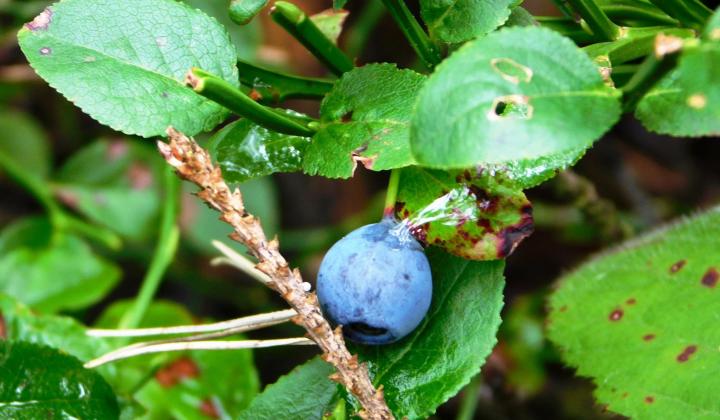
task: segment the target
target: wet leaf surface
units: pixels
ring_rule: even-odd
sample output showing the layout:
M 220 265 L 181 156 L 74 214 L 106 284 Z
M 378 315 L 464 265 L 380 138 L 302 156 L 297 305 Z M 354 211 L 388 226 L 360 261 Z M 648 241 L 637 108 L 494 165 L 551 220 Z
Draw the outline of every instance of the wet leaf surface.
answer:
M 596 385 L 595 397 L 610 410 L 632 418 L 652 418 L 675 419 L 720 417 L 720 401 L 707 391 L 720 386 L 720 381 L 715 373 L 720 366 L 720 331 L 716 327 L 720 303 L 718 296 L 720 289 L 720 209 L 716 208 L 704 214 L 688 219 L 633 240 L 612 252 L 601 255 L 560 280 L 559 287 L 550 300 L 549 336 L 561 349 L 565 363 L 577 368 L 578 375 L 592 378 Z
M 464 171 L 454 171 L 450 172 L 413 167 L 402 170 L 396 215 L 400 219 L 406 219 L 414 236 L 426 244 L 442 247 L 451 253 L 465 258 L 479 260 L 493 260 L 507 257 L 523 239 L 533 232 L 532 206 L 522 191 L 507 187 L 497 182 L 496 177 Z

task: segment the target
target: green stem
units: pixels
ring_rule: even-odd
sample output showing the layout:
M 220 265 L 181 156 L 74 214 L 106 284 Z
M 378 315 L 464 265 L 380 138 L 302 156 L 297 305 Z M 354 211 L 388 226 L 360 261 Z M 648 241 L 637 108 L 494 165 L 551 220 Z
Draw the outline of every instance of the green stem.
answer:
M 142 282 L 141 288 L 132 306 L 121 320 L 119 328 L 137 328 L 141 323 L 158 289 L 164 274 L 172 261 L 177 250 L 179 239 L 179 230 L 177 222 L 181 184 L 173 170 L 168 167 L 165 171 L 163 180 L 165 191 L 165 196 L 158 239 L 150 266 Z
M 609 52 L 609 58 L 613 66 L 626 63 L 648 55 L 654 51 L 656 39 L 658 33 L 669 35 L 680 38 L 690 38 L 694 37 L 694 31 L 686 28 L 646 27 L 644 28 L 627 28 L 626 37 L 612 42 L 618 45 Z
M 620 37 L 622 32 L 620 27 L 611 21 L 598 5 L 592 0 L 567 0 L 584 20 L 590 28 L 597 39 L 603 41 L 611 41 Z
M 623 95 L 624 106 L 624 111 L 627 112 L 634 110 L 640 99 L 668 73 L 676 66 L 678 58 L 683 47 L 683 39 L 673 36 L 667 36 L 660 34 L 655 42 L 655 51 L 644 60 L 635 74 L 626 85 L 621 88 Z
M 254 89 L 262 96 L 262 100 L 272 98 L 273 101 L 280 101 L 290 98 L 321 99 L 331 89 L 335 83 L 331 80 L 315 78 L 308 78 L 285 74 L 256 66 L 250 63 L 239 60 L 237 64 L 239 71 L 241 83 L 249 87 Z
M 395 210 L 395 206 L 398 192 L 401 173 L 401 169 L 391 169 L 386 195 L 383 213 L 383 217 L 393 217 Z
M 666 14 L 661 10 L 655 7 L 651 4 L 633 1 L 617 1 L 612 4 L 607 4 L 600 6 L 610 19 L 617 21 L 633 20 L 640 21 L 654 25 L 678 26 L 679 22 Z
M 67 231 L 76 233 L 87 238 L 94 240 L 112 250 L 116 251 L 120 249 L 122 245 L 122 241 L 120 237 L 112 231 L 102 226 L 91 224 L 66 213 L 62 214 L 61 226 Z
M 582 26 L 570 18 L 542 16 L 537 16 L 535 18 L 541 26 L 552 30 L 573 40 L 576 44 L 581 45 L 590 44 L 594 42 L 593 35 L 585 30 Z
M 368 42 L 372 34 L 384 15 L 386 10 L 380 0 L 369 0 L 365 5 L 348 35 L 346 45 L 349 57 L 357 57 L 361 54 Z
M 194 91 L 212 100 L 238 114 L 266 128 L 282 133 L 309 137 L 313 135 L 314 131 L 302 124 L 270 108 L 264 106 L 256 102 L 241 91 L 222 79 L 198 68 L 193 68 L 188 74 L 186 80 Z
M 684 26 L 699 30 L 703 28 L 708 19 L 712 14 L 712 10 L 706 7 L 703 3 L 698 0 L 651 0 L 652 3 L 667 14 L 681 22 Z
M 456 420 L 473 420 L 478 403 L 478 391 L 482 382 L 482 375 L 478 374 L 467 384 L 463 390 L 463 395 L 460 404 Z
M 293 4 L 282 1 L 276 2 L 271 11 L 271 18 L 299 41 L 334 73 L 339 76 L 348 71 L 352 70 L 354 66 L 349 57 L 342 52 L 331 40 L 327 38 L 305 13 Z
M 573 13 L 567 3 L 567 0 L 552 0 L 552 1 L 565 17 L 569 18 L 573 18 Z
M 422 61 L 431 69 L 441 61 L 441 56 L 438 50 L 407 7 L 404 0 L 382 0 L 386 7 Z

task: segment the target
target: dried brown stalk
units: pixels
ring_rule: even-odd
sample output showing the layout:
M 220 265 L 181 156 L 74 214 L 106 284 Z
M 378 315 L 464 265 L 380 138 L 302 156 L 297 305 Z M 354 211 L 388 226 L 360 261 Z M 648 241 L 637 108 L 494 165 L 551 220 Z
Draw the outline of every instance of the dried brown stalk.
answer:
M 330 378 L 346 387 L 359 401 L 364 408 L 357 414 L 364 419 L 394 419 L 385 402 L 381 387 L 376 390 L 371 382 L 366 366 L 347 350 L 340 329 L 333 330 L 321 312 L 316 295 L 305 291 L 300 273 L 297 269 L 291 270 L 280 252 L 277 239 L 267 240 L 259 220 L 245 211 L 243 201 L 239 190 L 232 191 L 223 179 L 220 168 L 214 165 L 208 153 L 192 139 L 170 127 L 167 131 L 170 143 L 158 142 L 160 152 L 167 162 L 176 169 L 180 177 L 196 184 L 202 189 L 196 195 L 222 214 L 220 219 L 232 226 L 234 230 L 230 237 L 246 246 L 258 261 L 256 268 L 270 277 L 269 287 L 278 292 L 299 314 L 292 320 L 307 330 L 309 338 L 316 342 L 323 352 L 323 359 L 334 366 L 337 370 Z

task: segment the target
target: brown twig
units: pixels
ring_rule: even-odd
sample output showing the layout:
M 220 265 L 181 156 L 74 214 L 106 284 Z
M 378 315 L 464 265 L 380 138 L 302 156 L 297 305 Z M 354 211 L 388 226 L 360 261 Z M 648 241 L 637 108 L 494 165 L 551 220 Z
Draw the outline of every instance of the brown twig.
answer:
M 158 142 L 160 152 L 167 162 L 176 169 L 180 177 L 196 184 L 202 189 L 196 195 L 222 214 L 220 219 L 232 226 L 234 230 L 230 237 L 246 246 L 259 262 L 255 267 L 270 277 L 269 287 L 278 292 L 299 314 L 292 320 L 307 330 L 309 338 L 316 342 L 323 352 L 323 359 L 334 366 L 337 371 L 330 378 L 344 386 L 359 400 L 364 409 L 357 415 L 366 419 L 394 419 L 385 402 L 381 387 L 376 390 L 371 381 L 365 364 L 359 363 L 356 356 L 350 354 L 346 347 L 340 328 L 333 330 L 322 314 L 315 294 L 306 292 L 299 271 L 290 269 L 287 262 L 280 253 L 277 239 L 268 241 L 258 219 L 246 212 L 239 189 L 232 191 L 223 179 L 220 168 L 214 165 L 208 153 L 193 140 L 171 127 L 167 131 L 170 143 Z

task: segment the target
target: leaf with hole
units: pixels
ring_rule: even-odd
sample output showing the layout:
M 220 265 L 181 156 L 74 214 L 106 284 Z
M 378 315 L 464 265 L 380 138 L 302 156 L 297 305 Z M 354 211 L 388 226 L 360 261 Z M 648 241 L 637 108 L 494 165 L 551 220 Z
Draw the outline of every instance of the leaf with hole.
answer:
M 412 167 L 404 169 L 401 174 L 396 209 L 397 216 L 411 225 L 410 231 L 419 239 L 428 244 L 441 247 L 451 253 L 468 259 L 481 260 L 501 259 L 507 257 L 524 238 L 530 235 L 533 229 L 532 206 L 522 191 L 507 187 L 498 183 L 496 177 L 480 174 L 473 174 L 469 171 L 456 171 L 450 172 Z
M 411 419 L 426 418 L 435 412 L 436 408 L 453 396 L 477 374 L 496 342 L 496 335 L 500 322 L 500 311 L 503 305 L 503 292 L 504 282 L 502 261 L 482 262 L 465 260 L 445 253 L 435 247 L 427 251 L 433 273 L 433 302 L 426 318 L 411 335 L 398 342 L 389 345 L 363 347 L 357 346 L 352 350 L 358 352 L 361 360 L 367 361 L 375 384 L 382 384 L 386 401 L 397 418 L 407 417 Z
M 84 368 L 78 359 L 50 347 L 22 341 L 0 341 L 0 417 L 21 420 L 43 418 L 87 418 L 118 419 L 119 409 L 113 390 L 98 373 Z
M 333 178 L 347 178 L 353 175 L 358 163 L 369 169 L 378 171 L 408 166 L 416 163 L 410 154 L 409 139 L 410 118 L 417 95 L 426 78 L 411 70 L 402 70 L 391 64 L 370 64 L 345 73 L 326 97 L 321 106 L 321 127 L 306 150 L 303 166 L 305 173 Z
M 513 27 L 496 32 L 485 38 L 469 42 L 440 64 L 422 88 L 412 122 L 411 133 L 412 152 L 419 164 L 440 169 L 459 169 L 480 166 L 489 170 L 503 172 L 518 185 L 529 187 L 575 162 L 587 148 L 616 122 L 620 114 L 620 105 L 617 91 L 606 86 L 593 62 L 568 39 L 550 30 L 533 27 Z
M 195 93 L 182 83 L 189 68 L 196 66 L 218 75 L 237 87 L 236 51 L 223 27 L 200 11 L 171 0 L 64 0 L 49 7 L 19 31 L 18 38 L 22 50 L 37 73 L 69 100 L 100 122 L 117 130 L 146 137 L 163 135 L 169 124 L 190 135 L 212 129 L 226 117 L 227 110 Z
M 512 9 L 521 2 L 517 0 L 486 1 L 482 0 L 421 0 L 420 5 L 422 18 L 427 26 L 431 37 L 439 41 L 450 43 L 457 43 L 467 41 L 473 38 L 487 34 L 499 27 L 509 18 Z
M 633 240 L 588 262 L 572 273 L 560 279 L 557 289 L 550 299 L 549 336 L 560 348 L 566 363 L 576 368 L 579 375 L 592 378 L 597 385 L 594 396 L 610 410 L 632 418 L 652 418 L 675 419 L 720 417 L 720 401 L 707 392 L 720 386 L 720 379 L 713 373 L 720 369 L 720 332 L 716 327 L 720 302 L 720 207 Z

